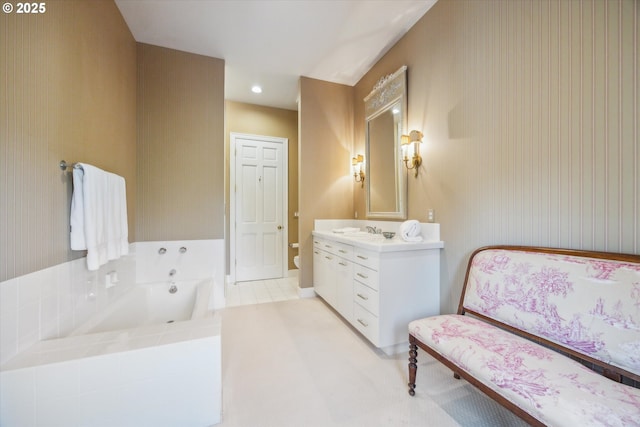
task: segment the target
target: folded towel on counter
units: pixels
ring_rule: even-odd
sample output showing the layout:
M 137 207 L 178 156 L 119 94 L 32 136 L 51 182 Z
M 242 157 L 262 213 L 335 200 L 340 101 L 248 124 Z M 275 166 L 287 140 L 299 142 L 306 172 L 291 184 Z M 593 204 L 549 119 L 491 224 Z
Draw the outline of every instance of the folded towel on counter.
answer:
M 402 239 L 409 242 L 419 242 L 423 240 L 421 233 L 421 227 L 420 223 L 416 220 L 409 220 L 402 223 L 399 228 L 399 234 Z
M 128 231 L 126 197 L 126 187 L 124 178 L 87 164 L 80 164 L 80 168 L 76 167 L 73 171 L 73 191 L 70 218 L 71 232 L 70 230 L 71 250 L 87 250 L 87 266 L 89 270 L 97 270 L 101 265 L 128 253 Z

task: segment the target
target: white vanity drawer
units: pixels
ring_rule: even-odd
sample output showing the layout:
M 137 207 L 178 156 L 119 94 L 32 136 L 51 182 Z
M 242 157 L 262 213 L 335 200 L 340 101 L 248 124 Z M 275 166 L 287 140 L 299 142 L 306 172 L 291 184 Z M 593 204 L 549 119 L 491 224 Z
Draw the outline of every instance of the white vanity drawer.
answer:
M 370 341 L 377 346 L 379 343 L 379 329 L 378 318 L 360 305 L 354 302 L 354 317 L 353 324 L 359 332 L 360 332 Z
M 375 252 L 364 250 L 355 246 L 354 251 L 354 261 L 359 264 L 363 265 L 374 270 L 378 270 L 379 262 L 379 255 Z
M 354 263 L 353 276 L 354 280 L 355 280 L 366 285 L 370 288 L 375 290 L 379 290 L 379 275 L 377 271 L 371 269 L 361 265 Z
M 348 245 L 340 242 L 330 241 L 320 241 L 321 247 L 319 248 L 331 253 L 344 258 L 351 259 L 353 254 L 353 246 Z
M 316 249 L 323 249 L 323 243 L 325 243 L 325 241 L 321 239 L 314 237 L 313 240 L 313 248 Z
M 378 316 L 379 312 L 379 303 L 378 292 L 354 280 L 353 296 L 353 300 L 373 314 Z

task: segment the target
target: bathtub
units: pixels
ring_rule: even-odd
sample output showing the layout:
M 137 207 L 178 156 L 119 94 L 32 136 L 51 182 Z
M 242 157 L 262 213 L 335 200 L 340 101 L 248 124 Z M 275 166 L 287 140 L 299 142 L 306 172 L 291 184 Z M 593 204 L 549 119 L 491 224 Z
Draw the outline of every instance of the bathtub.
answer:
M 15 426 L 88 425 L 95 426 L 209 426 L 221 422 L 221 357 L 220 316 L 208 309 L 214 283 L 213 279 L 176 281 L 176 293 L 169 292 L 172 283 L 166 282 L 128 285 L 128 289 L 66 336 L 39 342 L 4 365 L 0 373 L 0 426 Z
M 127 329 L 132 330 L 146 327 L 200 319 L 204 318 L 207 314 L 208 303 L 212 287 L 211 281 L 209 279 L 175 282 L 165 282 L 150 284 L 137 284 L 132 286 L 130 290 L 72 332 L 69 336 L 74 336 Z M 175 287 L 171 293 L 171 286 Z

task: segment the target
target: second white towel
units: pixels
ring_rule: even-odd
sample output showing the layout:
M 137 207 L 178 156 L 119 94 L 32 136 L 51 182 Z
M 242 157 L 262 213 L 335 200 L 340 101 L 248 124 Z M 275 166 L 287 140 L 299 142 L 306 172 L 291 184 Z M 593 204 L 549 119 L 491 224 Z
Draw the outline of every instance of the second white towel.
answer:
M 416 220 L 409 220 L 402 223 L 399 228 L 399 233 L 401 238 L 406 241 L 411 242 L 419 242 L 423 240 L 421 233 L 421 227 L 420 223 Z

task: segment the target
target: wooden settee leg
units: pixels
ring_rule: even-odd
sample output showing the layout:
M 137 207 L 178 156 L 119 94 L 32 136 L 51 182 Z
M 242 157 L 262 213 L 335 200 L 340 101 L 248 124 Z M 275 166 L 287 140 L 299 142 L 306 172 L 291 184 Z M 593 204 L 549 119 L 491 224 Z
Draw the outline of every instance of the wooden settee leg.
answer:
M 417 368 L 417 346 L 415 343 L 415 338 L 411 335 L 409 339 L 410 345 L 409 358 L 409 362 L 408 366 L 409 370 L 409 381 L 408 385 L 410 390 L 408 391 L 411 396 L 415 396 L 415 384 Z

